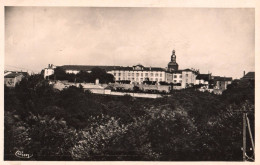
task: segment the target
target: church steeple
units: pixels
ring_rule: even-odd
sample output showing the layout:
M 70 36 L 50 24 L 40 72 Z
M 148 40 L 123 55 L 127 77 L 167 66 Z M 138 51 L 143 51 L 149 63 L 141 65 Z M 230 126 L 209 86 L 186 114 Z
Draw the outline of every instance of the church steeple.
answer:
M 172 53 L 171 58 L 171 62 L 172 62 L 176 63 L 176 59 L 175 50 L 173 50 Z
M 178 70 L 178 64 L 176 63 L 176 59 L 175 50 L 172 51 L 171 60 L 168 64 L 168 71 L 174 71 Z

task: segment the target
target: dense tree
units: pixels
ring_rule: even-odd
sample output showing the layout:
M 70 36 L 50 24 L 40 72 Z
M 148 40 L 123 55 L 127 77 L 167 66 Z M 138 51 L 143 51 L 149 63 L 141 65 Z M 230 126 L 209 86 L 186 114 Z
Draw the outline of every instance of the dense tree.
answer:
M 61 91 L 57 91 L 40 75 L 34 75 L 24 78 L 14 89 L 5 87 L 4 100 L 5 111 L 4 150 L 6 160 L 16 160 L 14 153 L 19 150 L 33 154 L 32 160 L 156 160 L 175 161 L 180 160 L 184 161 L 199 160 L 238 161 L 242 159 L 242 114 L 238 111 L 245 107 L 249 110 L 248 114 L 254 138 L 254 85 L 249 83 L 232 84 L 221 96 L 205 92 L 199 92 L 192 89 L 173 91 L 170 96 L 155 99 L 135 98 L 128 96 L 117 96 L 95 95 L 76 87 L 70 87 Z M 91 73 L 81 72 L 76 75 L 78 81 L 89 81 L 99 77 L 102 82 L 102 78 L 106 73 L 99 69 L 93 69 L 94 78 Z M 248 146 L 250 146 L 250 138 L 248 138 Z
M 48 116 L 43 116 L 30 114 L 25 120 L 21 120 L 18 116 L 12 113 L 8 112 L 5 115 L 5 138 L 9 138 L 5 142 L 5 150 L 6 160 L 15 159 L 20 159 L 14 156 L 15 151 L 22 151 L 31 155 L 33 155 L 32 160 L 71 160 L 71 157 L 69 153 L 71 147 L 73 146 L 75 138 L 75 130 L 67 128 L 66 122 L 62 119 L 57 120 Z
M 56 69 L 55 67 L 54 74 L 48 77 L 53 80 L 66 80 L 70 82 L 74 82 L 83 83 L 83 82 L 90 83 L 95 83 L 96 79 L 99 79 L 100 83 L 107 83 L 114 82 L 114 76 L 111 74 L 106 73 L 106 71 L 100 68 L 96 67 L 92 69 L 90 73 L 89 73 L 85 71 L 80 71 L 80 72 L 76 74 L 72 74 L 66 73 L 64 69 L 60 67 L 57 67 Z
M 49 78 L 55 80 L 53 79 L 58 80 L 66 80 L 67 78 L 66 73 L 64 69 L 60 67 L 56 67 L 54 70 L 54 74 L 50 76 L 49 77 Z

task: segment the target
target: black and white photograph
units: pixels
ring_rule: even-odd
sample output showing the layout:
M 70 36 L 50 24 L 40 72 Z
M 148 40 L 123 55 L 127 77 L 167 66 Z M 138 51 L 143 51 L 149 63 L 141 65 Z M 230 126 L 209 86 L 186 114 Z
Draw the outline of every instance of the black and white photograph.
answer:
M 136 7 L 116 7 L 60 6 L 4 6 L 4 73 L 3 77 L 4 99 L 4 124 L 3 161 L 161 161 L 168 162 L 183 161 L 204 161 L 255 162 L 255 8 L 248 8 Z

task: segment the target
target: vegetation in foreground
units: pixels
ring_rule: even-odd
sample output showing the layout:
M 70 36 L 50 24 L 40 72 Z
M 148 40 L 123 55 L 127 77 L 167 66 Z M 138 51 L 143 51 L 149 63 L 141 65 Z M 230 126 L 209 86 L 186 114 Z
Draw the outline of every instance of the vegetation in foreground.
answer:
M 172 92 L 171 96 L 155 99 L 136 99 L 129 96 L 117 97 L 91 94 L 90 92 L 84 92 L 82 88 L 71 87 L 62 91 L 56 91 L 39 75 L 33 75 L 24 79 L 13 90 L 5 87 L 4 100 L 5 109 L 4 126 L 4 160 L 20 160 L 15 155 L 16 150 L 33 155 L 29 160 L 140 160 L 151 161 L 155 160 L 174 161 L 194 161 L 198 160 L 223 161 L 242 161 L 242 114 L 236 111 L 244 107 L 250 111 L 249 115 L 254 137 L 254 87 L 251 83 L 241 86 L 234 84 L 220 96 L 208 93 L 197 92 L 192 89 Z M 250 141 L 248 137 L 248 146 Z

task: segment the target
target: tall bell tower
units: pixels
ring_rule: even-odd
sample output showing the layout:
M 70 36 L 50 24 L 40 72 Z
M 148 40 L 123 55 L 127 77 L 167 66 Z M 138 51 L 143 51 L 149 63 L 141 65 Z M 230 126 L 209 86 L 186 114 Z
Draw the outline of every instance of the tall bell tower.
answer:
M 174 71 L 178 70 L 178 65 L 176 61 L 176 59 L 175 50 L 172 51 L 171 60 L 168 64 L 168 71 Z

